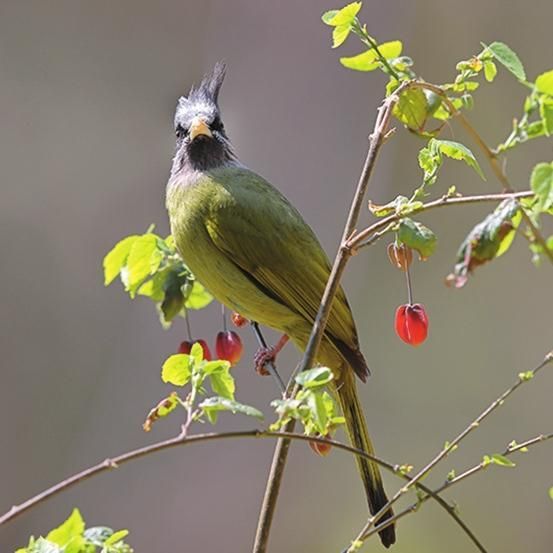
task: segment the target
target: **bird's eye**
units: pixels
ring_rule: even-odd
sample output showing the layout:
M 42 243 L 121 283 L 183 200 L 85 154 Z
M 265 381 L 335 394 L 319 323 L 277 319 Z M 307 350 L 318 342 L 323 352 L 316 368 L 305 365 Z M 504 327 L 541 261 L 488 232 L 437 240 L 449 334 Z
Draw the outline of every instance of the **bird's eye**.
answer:
M 218 131 L 222 131 L 224 128 L 221 118 L 217 115 L 214 119 L 210 126 L 212 130 Z
M 186 129 L 180 125 L 178 125 L 175 130 L 176 137 L 180 139 L 184 138 L 187 134 L 188 134 Z

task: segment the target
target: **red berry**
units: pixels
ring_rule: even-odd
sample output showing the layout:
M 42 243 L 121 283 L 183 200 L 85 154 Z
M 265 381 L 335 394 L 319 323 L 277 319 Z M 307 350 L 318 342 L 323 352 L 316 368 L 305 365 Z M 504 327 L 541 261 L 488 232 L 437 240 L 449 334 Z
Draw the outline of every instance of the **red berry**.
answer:
M 229 361 L 233 366 L 240 360 L 243 350 L 243 346 L 240 338 L 236 332 L 226 330 L 228 331 L 221 331 L 217 334 L 216 341 L 216 351 L 218 359 L 223 359 Z
M 186 340 L 181 343 L 178 350 L 178 353 L 183 354 L 190 354 L 191 348 L 194 343 L 199 343 L 203 350 L 203 356 L 204 360 L 210 361 L 212 359 L 210 350 L 205 340 L 200 339 L 193 342 Z
M 233 312 L 231 316 L 232 323 L 237 327 L 239 328 L 244 326 L 248 324 L 248 320 L 237 312 Z
M 403 244 L 397 245 L 396 243 L 392 243 L 388 245 L 387 251 L 390 262 L 397 268 L 401 270 L 406 271 L 409 267 L 411 265 L 413 256 L 411 248 L 408 247 Z
M 330 452 L 332 448 L 331 444 L 313 441 L 308 441 L 310 447 L 314 452 L 320 456 L 327 456 Z
M 424 307 L 420 304 L 404 304 L 397 308 L 395 316 L 395 329 L 398 336 L 405 342 L 411 345 L 416 346 L 424 342 L 427 336 L 429 323 Z
M 182 341 L 178 349 L 178 353 L 181 354 L 189 354 L 193 343 L 187 340 L 183 341 Z

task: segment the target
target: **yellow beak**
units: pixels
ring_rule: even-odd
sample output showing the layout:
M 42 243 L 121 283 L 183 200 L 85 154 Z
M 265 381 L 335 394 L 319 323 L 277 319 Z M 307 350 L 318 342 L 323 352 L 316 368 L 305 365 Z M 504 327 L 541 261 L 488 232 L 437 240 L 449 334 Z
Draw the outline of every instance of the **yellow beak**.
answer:
M 199 135 L 203 135 L 208 137 L 212 137 L 212 133 L 209 128 L 209 127 L 203 119 L 199 117 L 195 117 L 192 121 L 189 132 L 191 141 L 193 140 Z

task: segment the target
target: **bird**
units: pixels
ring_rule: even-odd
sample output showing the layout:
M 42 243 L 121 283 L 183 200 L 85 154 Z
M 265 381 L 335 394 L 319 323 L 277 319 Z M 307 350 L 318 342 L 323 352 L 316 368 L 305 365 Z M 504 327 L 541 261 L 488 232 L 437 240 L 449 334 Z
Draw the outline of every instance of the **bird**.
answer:
M 240 161 L 229 139 L 222 120 L 218 96 L 226 73 L 226 63 L 218 62 L 188 94 L 179 98 L 174 119 L 176 143 L 171 170 L 166 189 L 166 202 L 172 235 L 178 252 L 195 277 L 219 302 L 248 319 L 281 332 L 301 351 L 305 350 L 331 269 L 329 260 L 314 232 L 296 209 L 279 190 Z M 370 454 L 374 451 L 357 391 L 356 376 L 363 382 L 369 377 L 369 369 L 360 348 L 356 327 L 344 290 L 339 286 L 315 362 L 330 368 L 333 374 L 332 390 L 343 412 L 347 434 L 353 446 Z M 388 503 L 378 464 L 357 455 L 356 460 L 370 511 L 373 515 Z M 381 540 L 386 548 L 395 543 L 395 527 L 391 525 L 379 531 Z M 390 507 L 380 521 L 394 516 Z

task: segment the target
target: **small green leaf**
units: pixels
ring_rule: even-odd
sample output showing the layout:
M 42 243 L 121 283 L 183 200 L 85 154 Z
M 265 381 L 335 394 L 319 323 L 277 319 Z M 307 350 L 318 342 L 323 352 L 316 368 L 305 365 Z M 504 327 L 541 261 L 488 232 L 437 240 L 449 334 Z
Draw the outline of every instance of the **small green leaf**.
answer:
M 507 467 L 511 468 L 516 466 L 516 464 L 510 460 L 510 459 L 503 455 L 499 454 L 493 454 L 491 457 L 493 463 L 500 466 Z
M 462 144 L 453 141 L 433 139 L 435 145 L 441 153 L 453 159 L 464 161 L 478 173 L 484 181 L 485 179 L 484 175 L 476 159 L 470 150 Z
M 129 531 L 125 529 L 114 532 L 104 543 L 104 546 L 109 546 L 113 545 L 122 540 L 129 534 Z
M 522 63 L 516 53 L 505 44 L 501 42 L 494 42 L 486 47 L 502 65 L 508 70 L 518 79 L 522 81 L 526 81 L 526 74 Z
M 549 490 L 548 494 L 549 492 L 549 495 L 550 499 L 553 500 L 553 488 L 552 486 Z
M 163 382 L 172 384 L 176 386 L 184 386 L 190 380 L 191 374 L 191 355 L 183 354 L 173 354 L 163 364 L 161 376 Z M 203 349 L 199 345 L 200 350 Z M 194 344 L 193 349 L 196 344 Z
M 534 376 L 534 374 L 535 374 L 533 370 L 529 370 L 529 371 L 522 372 L 518 374 L 519 379 L 524 382 L 531 380 Z
M 533 169 L 530 180 L 531 187 L 538 199 L 537 209 L 540 211 L 545 211 L 549 209 L 553 206 L 553 163 L 544 163 L 538 163 Z
M 351 31 L 351 26 L 349 23 L 342 25 L 337 26 L 333 29 L 333 33 L 332 35 L 333 39 L 333 43 L 332 48 L 336 48 L 343 44 L 349 35 Z
M 330 10 L 328 11 L 323 13 L 321 17 L 322 21 L 326 24 L 330 26 L 332 26 L 331 22 L 338 12 L 338 10 Z
M 185 302 L 185 307 L 191 309 L 198 310 L 203 308 L 207 306 L 213 299 L 213 298 L 206 290 L 198 281 L 194 280 L 194 282 L 189 294 Z
M 230 367 L 230 363 L 226 361 L 220 361 L 218 370 L 212 370 L 209 375 L 212 390 L 218 395 L 227 399 L 234 400 L 235 386 L 235 381 L 229 371 Z
M 302 386 L 309 389 L 324 386 L 330 382 L 333 378 L 332 371 L 326 367 L 319 367 L 301 372 L 295 377 L 295 381 Z
M 106 255 L 103 261 L 104 275 L 104 282 L 105 286 L 109 285 L 117 276 L 125 265 L 131 248 L 134 243 L 139 237 L 138 235 L 132 235 L 123 239 L 115 245 L 113 249 Z
M 379 67 L 379 60 L 378 55 L 375 49 L 372 48 L 355 56 L 349 57 L 344 57 L 340 58 L 340 62 L 347 68 L 359 71 L 371 71 Z M 402 48 L 402 44 L 399 40 L 380 44 L 378 48 L 381 54 L 387 59 L 392 59 L 397 57 L 401 54 Z
M 436 246 L 437 238 L 433 231 L 419 222 L 414 221 L 409 218 L 405 218 L 400 221 L 398 232 L 398 239 L 407 246 L 417 251 L 422 259 L 425 259 L 434 253 Z
M 67 519 L 57 528 L 49 532 L 46 538 L 49 541 L 61 546 L 65 546 L 73 537 L 82 535 L 85 528 L 85 523 L 78 509 L 75 508 Z
M 535 85 L 536 89 L 540 92 L 549 96 L 553 96 L 553 70 L 548 71 L 541 74 L 536 78 Z
M 418 132 L 423 129 L 428 115 L 428 105 L 427 98 L 423 91 L 419 88 L 412 88 L 404 91 L 400 96 L 398 101 L 393 110 L 393 114 L 397 118 L 410 129 Z
M 238 413 L 257 418 L 263 419 L 263 413 L 254 407 L 242 404 L 236 401 L 221 397 L 210 397 L 198 405 L 206 415 L 211 423 L 215 424 L 217 420 L 217 416 L 220 411 L 229 411 L 234 414 Z
M 148 275 L 154 274 L 157 269 L 162 258 L 162 254 L 157 247 L 157 243 L 158 237 L 154 234 L 146 234 L 137 238 L 132 245 L 127 260 L 127 271 L 126 280 L 127 288 L 133 295 L 136 290 Z
M 318 391 L 311 391 L 307 399 L 307 404 L 311 411 L 314 422 L 317 428 L 318 433 L 324 436 L 327 432 L 328 418 L 326 405 L 322 394 Z
M 351 25 L 360 10 L 362 6 L 362 2 L 354 2 L 345 6 L 339 10 L 333 10 L 325 12 L 322 17 L 323 22 L 330 26 Z
M 180 403 L 180 399 L 175 391 L 170 394 L 170 395 L 164 398 L 153 408 L 149 412 L 143 425 L 144 431 L 149 432 L 151 429 L 154 422 L 169 415 L 173 411 L 175 410 Z
M 491 82 L 494 80 L 497 73 L 497 68 L 494 62 L 486 59 L 484 62 L 484 73 L 486 81 Z
M 553 100 L 551 100 L 545 96 L 542 96 L 539 103 L 539 108 L 541 120 L 543 127 L 544 134 L 547 136 L 553 135 Z M 530 137 L 530 132 L 528 132 L 528 136 Z

